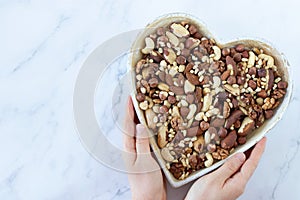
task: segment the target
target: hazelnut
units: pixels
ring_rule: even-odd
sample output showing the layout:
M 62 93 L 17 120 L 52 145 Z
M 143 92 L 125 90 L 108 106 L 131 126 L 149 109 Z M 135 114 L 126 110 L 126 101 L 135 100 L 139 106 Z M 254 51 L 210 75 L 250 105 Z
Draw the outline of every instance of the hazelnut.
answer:
M 221 127 L 218 132 L 219 137 L 221 138 L 225 138 L 227 135 L 227 129 L 226 129 L 222 127 Z
M 137 101 L 139 102 L 143 102 L 145 99 L 145 95 L 141 93 L 138 93 L 136 96 Z
M 239 143 L 237 144 L 241 144 L 239 145 L 245 144 L 247 140 L 246 137 L 239 137 L 237 142 Z
M 159 35 L 160 36 L 164 34 L 165 31 L 163 27 L 159 27 L 156 32 L 158 36 Z
M 176 62 L 180 65 L 184 65 L 186 62 L 186 58 L 183 56 L 179 56 L 176 58 Z
M 251 87 L 254 91 L 256 89 L 257 85 L 255 81 L 251 80 L 249 80 L 248 83 L 249 87 Z
M 173 96 L 168 96 L 168 102 L 171 104 L 175 104 L 176 102 L 176 98 Z
M 239 52 L 243 52 L 245 50 L 245 46 L 242 44 L 238 44 L 235 48 L 236 51 Z
M 209 128 L 209 123 L 205 121 L 202 121 L 200 124 L 200 126 L 201 130 L 205 131 L 206 130 Z
M 159 110 L 160 110 L 160 113 L 167 113 L 169 109 L 166 105 L 162 105 L 164 106 L 161 106 Z
M 240 85 L 244 85 L 245 83 L 245 77 L 239 76 L 237 76 L 237 83 Z
M 200 35 L 202 34 L 198 32 L 194 34 L 193 37 L 197 39 L 200 39 L 204 36 Z
M 241 121 L 239 120 L 234 123 L 234 128 L 240 128 L 241 124 Z
M 230 54 L 230 49 L 226 47 L 222 49 L 222 55 L 226 57 L 227 56 Z
M 237 52 L 234 48 L 230 48 L 230 56 L 233 57 Z
M 280 81 L 280 83 L 279 81 L 277 85 L 279 89 L 286 89 L 288 87 L 288 83 L 285 81 Z
M 240 62 L 242 57 L 240 53 L 236 53 L 233 57 L 234 61 L 239 62 Z
M 252 76 L 252 75 L 256 76 L 256 67 L 252 67 L 250 68 L 249 69 L 248 74 Z
M 232 148 L 235 144 L 237 137 L 236 131 L 234 130 L 230 132 L 221 142 L 221 147 L 224 149 L 228 149 L 228 150 Z
M 192 36 L 193 35 L 196 33 L 197 33 L 197 29 L 194 25 L 190 25 L 188 29 L 188 30 Z
M 160 100 L 164 101 L 165 100 L 167 99 L 168 93 L 165 91 L 160 91 L 159 96 Z
M 265 110 L 264 113 L 266 119 L 270 119 L 274 114 L 274 111 L 272 110 Z
M 267 92 L 265 90 L 261 90 L 261 91 L 257 93 L 257 96 L 262 98 L 266 98 L 267 96 Z
M 249 54 L 248 51 L 243 51 L 242 53 L 242 57 L 245 58 L 249 58 Z
M 236 83 L 236 77 L 234 76 L 229 76 L 227 80 L 227 83 L 231 85 Z
M 151 88 L 153 88 L 157 87 L 158 83 L 158 79 L 156 78 L 151 78 L 148 82 L 148 83 Z
M 257 70 L 257 72 L 258 76 L 262 78 L 262 77 L 266 77 L 266 70 L 263 68 L 261 68 Z
M 216 145 L 214 144 L 208 144 L 207 147 L 208 152 L 210 152 L 211 153 L 216 151 Z

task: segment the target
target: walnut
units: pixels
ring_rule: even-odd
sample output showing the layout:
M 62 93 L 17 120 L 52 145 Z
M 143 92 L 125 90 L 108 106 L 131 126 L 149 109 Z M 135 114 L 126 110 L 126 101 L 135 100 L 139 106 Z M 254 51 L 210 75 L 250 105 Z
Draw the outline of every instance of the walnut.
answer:
M 267 110 L 272 109 L 272 108 L 275 103 L 275 99 L 273 98 L 271 98 L 267 97 L 264 101 L 264 105 L 261 107 L 265 110 Z
M 248 116 L 252 119 L 255 120 L 257 117 L 258 116 L 256 111 L 251 107 L 250 107 L 248 112 Z
M 284 96 L 286 92 L 285 91 L 281 89 L 278 89 L 274 91 L 272 95 L 273 98 L 275 99 L 279 99 L 283 97 L 284 97 Z
M 262 113 L 262 107 L 256 104 L 253 104 L 252 106 L 253 110 L 254 110 L 259 113 Z
M 181 164 L 183 163 L 178 162 L 180 163 L 172 163 L 170 166 L 170 171 L 174 176 L 176 179 L 179 179 L 184 172 L 185 171 L 185 167 Z
M 228 157 L 229 155 L 229 151 L 221 148 L 219 147 L 218 146 L 216 151 L 212 153 L 212 157 L 217 160 L 222 160 Z
M 178 125 L 179 117 L 174 117 L 173 119 L 172 117 L 171 123 L 171 127 L 174 129 L 178 128 Z

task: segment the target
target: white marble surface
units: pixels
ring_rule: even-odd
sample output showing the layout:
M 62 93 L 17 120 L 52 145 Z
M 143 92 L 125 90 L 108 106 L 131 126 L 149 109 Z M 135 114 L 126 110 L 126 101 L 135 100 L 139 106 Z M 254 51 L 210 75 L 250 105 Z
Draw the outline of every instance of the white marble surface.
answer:
M 291 65 L 295 86 L 293 98 L 283 118 L 275 128 L 269 133 L 266 151 L 257 169 L 240 200 L 255 199 L 277 199 L 300 199 L 299 185 L 300 175 L 299 169 L 300 165 L 300 93 L 299 88 L 300 80 L 299 41 L 300 29 L 298 25 L 300 3 L 296 0 L 276 1 L 268 0 L 263 2 L 258 0 L 240 1 L 211 1 L 201 2 L 196 0 L 186 1 L 173 0 L 169 1 L 151 0 L 147 1 L 129 0 L 116 1 L 104 0 L 55 0 L 51 1 L 39 0 L 0 0 L 0 136 L 0 199 L 11 200 L 37 200 L 44 199 L 83 200 L 130 199 L 130 192 L 126 174 L 118 172 L 104 166 L 91 157 L 83 147 L 75 128 L 73 117 L 72 98 L 75 81 L 82 64 L 92 50 L 113 35 L 143 27 L 158 16 L 170 12 L 180 11 L 192 14 L 200 18 L 223 40 L 228 40 L 246 36 L 264 38 L 271 42 L 286 55 Z M 168 187 L 168 194 L 174 199 L 181 199 L 189 186 L 175 190 Z

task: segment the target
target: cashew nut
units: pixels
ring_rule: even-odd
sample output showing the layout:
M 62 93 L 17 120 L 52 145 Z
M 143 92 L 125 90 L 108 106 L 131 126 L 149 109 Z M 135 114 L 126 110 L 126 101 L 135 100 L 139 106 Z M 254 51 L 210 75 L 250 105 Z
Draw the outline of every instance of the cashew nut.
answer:
M 218 46 L 214 46 L 211 48 L 213 48 L 215 56 L 212 58 L 216 61 L 218 61 L 221 57 L 221 51 L 219 47 Z
M 210 153 L 206 153 L 205 155 L 207 159 L 204 163 L 205 167 L 210 167 L 213 163 L 213 158 L 211 154 Z
M 185 93 L 193 92 L 195 89 L 195 85 L 194 85 L 187 80 L 186 80 L 184 84 L 184 89 Z
M 168 143 L 167 138 L 167 133 L 168 129 L 167 127 L 163 125 L 164 126 L 160 126 L 158 132 L 158 146 L 161 148 L 165 147 L 167 144 Z
M 168 148 L 164 148 L 161 150 L 161 154 L 165 161 L 166 160 L 167 162 L 171 162 L 175 159 L 174 158 L 170 152 Z
M 219 77 L 215 76 L 213 78 L 213 86 L 211 87 L 216 88 L 218 88 L 219 87 L 221 83 L 221 79 Z
M 195 104 L 191 104 L 190 106 L 189 104 L 189 110 L 190 110 L 186 118 L 188 119 L 186 120 L 189 120 L 193 118 L 196 111 L 197 107 Z
M 142 53 L 144 54 L 148 54 L 153 50 L 155 45 L 153 40 L 149 37 L 146 37 L 145 40 L 146 45 L 144 49 L 142 49 Z
M 219 114 L 219 109 L 218 108 L 214 108 L 209 110 L 205 113 L 206 117 L 211 117 L 215 115 Z
M 152 108 L 154 104 L 153 105 L 153 101 L 150 97 L 146 96 L 146 100 L 148 101 L 148 107 L 151 108 Z
M 205 95 L 211 92 L 210 88 L 204 88 L 203 91 L 203 95 Z
M 260 59 L 266 60 L 267 62 L 267 66 L 268 68 L 272 68 L 274 65 L 274 58 L 271 56 L 264 54 L 259 54 L 258 57 Z
M 179 108 L 176 106 L 174 106 L 172 112 L 172 117 L 180 117 L 180 115 Z
M 188 106 L 188 104 L 186 100 L 182 99 L 180 102 L 181 106 L 186 107 Z
M 203 104 L 201 112 L 202 110 L 202 112 L 206 112 L 212 104 L 212 96 L 210 94 L 206 94 L 203 98 Z
M 210 130 L 207 130 L 204 135 L 205 144 L 209 144 L 211 140 L 211 135 L 209 131 Z
M 202 152 L 202 150 L 204 146 L 204 142 L 205 144 L 203 136 L 200 136 L 195 142 L 194 140 L 193 146 L 195 151 L 199 153 L 201 150 Z
M 199 112 L 197 115 L 196 113 L 195 120 L 199 121 L 203 120 L 204 114 L 204 112 Z
M 248 66 L 247 67 L 249 68 L 254 66 L 255 62 L 255 58 L 256 58 L 255 54 L 251 51 L 249 51 L 249 52 Z

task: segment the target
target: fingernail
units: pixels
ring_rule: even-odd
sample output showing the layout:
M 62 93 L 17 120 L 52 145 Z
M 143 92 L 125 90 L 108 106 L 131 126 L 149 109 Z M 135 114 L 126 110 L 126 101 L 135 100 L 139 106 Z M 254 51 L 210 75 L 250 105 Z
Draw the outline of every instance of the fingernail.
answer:
M 241 162 L 244 162 L 245 160 L 245 154 L 243 153 L 238 153 L 234 156 Z
M 146 138 L 147 137 L 147 133 L 145 128 L 144 125 L 140 124 L 137 124 L 136 127 L 136 131 L 137 137 L 142 138 Z
M 145 127 L 141 124 L 137 124 L 136 126 L 137 132 L 141 132 L 140 133 L 145 131 Z

